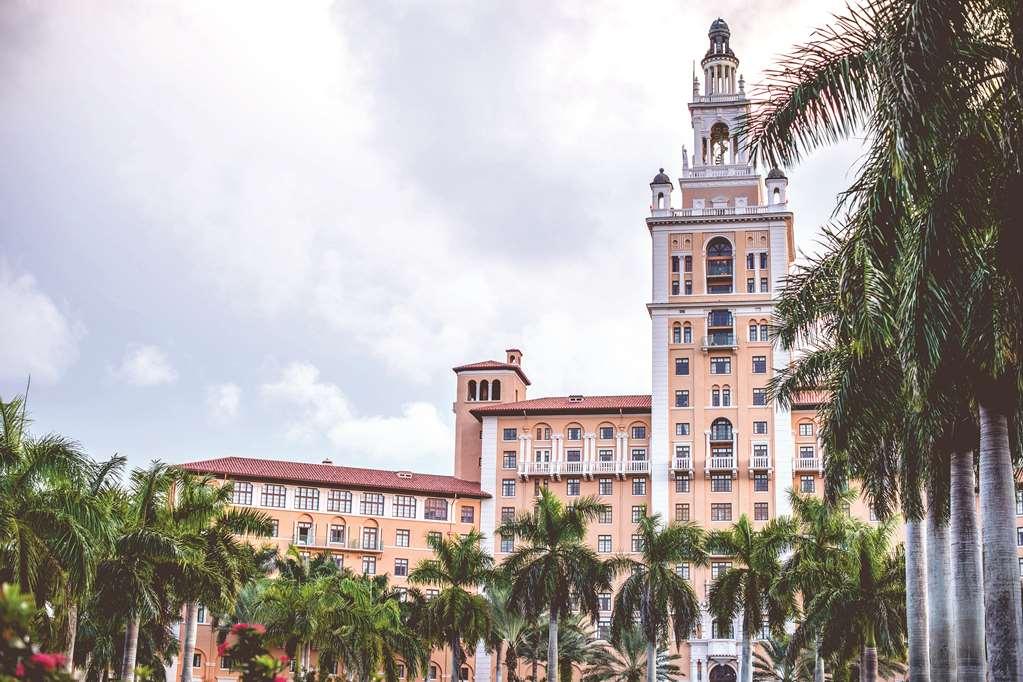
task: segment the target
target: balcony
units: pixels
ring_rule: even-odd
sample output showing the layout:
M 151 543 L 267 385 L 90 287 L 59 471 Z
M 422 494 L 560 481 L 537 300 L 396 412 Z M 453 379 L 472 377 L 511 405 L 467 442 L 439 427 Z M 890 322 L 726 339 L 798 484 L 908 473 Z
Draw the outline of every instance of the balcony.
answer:
M 731 277 L 733 274 L 733 266 L 732 259 L 730 258 L 725 261 L 709 261 L 707 264 L 707 277 Z
M 737 655 L 737 642 L 733 639 L 713 639 L 708 641 L 707 652 L 708 658 L 719 658 L 734 659 Z
M 727 328 L 730 335 L 734 326 L 734 317 L 730 311 L 713 311 L 708 314 L 707 324 L 709 328 Z M 715 336 L 713 333 L 711 336 Z
M 816 455 L 812 457 L 796 457 L 794 460 L 794 471 L 823 471 L 823 466 L 822 459 Z
M 716 455 L 712 454 L 707 460 L 707 470 L 732 470 L 736 469 L 736 459 L 734 454 L 724 455 Z
M 612 475 L 619 476 L 641 474 L 649 474 L 651 470 L 650 460 L 633 460 L 615 459 L 596 461 L 592 460 L 571 462 L 567 461 L 553 462 L 525 462 L 520 465 L 519 470 L 520 477 L 525 478 L 536 476 L 559 478 L 563 476 L 578 476 L 591 477 L 595 475 Z
M 702 337 L 701 346 L 703 350 L 724 349 L 734 349 L 738 347 L 736 335 L 731 332 L 724 333 L 721 332 Z
M 716 208 L 689 208 L 671 209 L 671 217 L 677 217 L 727 216 L 734 215 L 753 215 L 783 213 L 787 213 L 787 204 L 775 204 L 773 205 L 737 207 L 732 206 Z
M 692 458 L 690 454 L 682 455 L 676 454 L 673 459 L 672 466 L 672 470 L 676 472 L 688 472 L 692 471 Z
M 771 466 L 770 458 L 769 454 L 757 455 L 755 454 L 750 456 L 750 470 L 769 470 Z
M 345 541 L 340 542 L 322 541 L 301 536 L 295 536 L 290 538 L 286 537 L 278 538 L 288 541 L 290 545 L 301 548 L 315 551 L 344 550 L 356 550 L 366 552 L 382 552 L 384 548 L 383 542 L 379 539 L 364 543 L 362 537 L 350 538 Z
M 624 465 L 622 474 L 650 474 L 650 462 L 647 460 L 626 460 L 622 462 Z

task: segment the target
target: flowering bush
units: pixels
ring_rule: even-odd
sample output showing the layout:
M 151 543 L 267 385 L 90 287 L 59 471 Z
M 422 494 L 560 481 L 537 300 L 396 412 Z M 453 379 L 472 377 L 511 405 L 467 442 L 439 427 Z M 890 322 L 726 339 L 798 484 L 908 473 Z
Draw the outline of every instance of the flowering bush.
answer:
M 284 674 L 289 662 L 287 656 L 276 657 L 270 654 L 264 643 L 266 630 L 262 624 L 236 623 L 230 630 L 230 639 L 220 644 L 217 649 L 220 656 L 229 656 L 231 661 L 231 669 L 240 672 L 242 682 L 287 682 L 287 678 Z
M 62 667 L 66 660 L 64 654 L 40 652 L 31 640 L 32 623 L 37 611 L 30 598 L 23 596 L 15 586 L 3 585 L 0 589 L 0 682 L 70 682 L 71 678 L 63 671 Z

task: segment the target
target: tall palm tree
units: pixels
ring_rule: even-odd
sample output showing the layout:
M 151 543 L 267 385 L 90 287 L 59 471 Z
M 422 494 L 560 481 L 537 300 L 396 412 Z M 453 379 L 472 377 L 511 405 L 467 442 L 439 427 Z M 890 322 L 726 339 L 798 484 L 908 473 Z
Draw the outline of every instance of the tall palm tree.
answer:
M 170 519 L 180 535 L 180 542 L 194 550 L 184 564 L 180 581 L 176 587 L 177 596 L 184 601 L 184 635 L 180 682 L 191 682 L 199 601 L 213 612 L 226 611 L 245 581 L 255 574 L 254 556 L 248 544 L 239 541 L 238 536 L 245 535 L 268 537 L 272 534 L 272 519 L 264 512 L 251 508 L 232 508 L 233 487 L 231 483 L 215 486 L 213 477 L 183 474 L 176 487 Z
M 730 529 L 711 532 L 707 542 L 709 553 L 731 557 L 734 562 L 732 566 L 718 575 L 711 587 L 708 597 L 709 609 L 721 623 L 731 623 L 737 614 L 742 616 L 741 671 L 742 682 L 750 682 L 752 678 L 752 637 L 765 622 L 776 632 L 783 627 L 787 613 L 786 602 L 778 597 L 773 588 L 781 573 L 781 553 L 788 546 L 792 531 L 791 523 L 785 519 L 774 519 L 755 531 L 744 513 Z
M 649 669 L 654 668 L 656 682 L 679 682 L 685 678 L 680 665 L 681 656 L 670 653 L 668 647 L 661 645 L 656 649 L 654 666 L 649 665 L 650 653 L 645 633 L 638 627 L 634 627 L 622 633 L 616 645 L 606 647 L 598 661 L 586 669 L 582 677 L 582 682 L 641 682 L 645 679 L 649 679 Z
M 882 240 L 896 247 L 897 350 L 913 394 L 926 397 L 932 384 L 945 380 L 938 370 L 949 355 L 961 359 L 953 370 L 971 390 L 980 418 L 980 486 L 986 640 L 989 675 L 1007 679 L 1023 677 L 1023 628 L 1010 518 L 1014 483 L 1008 432 L 1019 402 L 1023 267 L 1006 257 L 1006 250 L 1019 245 L 1019 217 L 1006 209 L 1023 176 L 1020 128 L 1020 12 L 1018 3 L 989 0 L 880 0 L 852 9 L 787 57 L 764 89 L 765 103 L 751 119 L 746 134 L 753 156 L 790 164 L 809 150 L 864 130 L 869 154 L 848 197 L 861 206 L 883 206 L 896 196 L 902 209 L 870 221 L 869 227 Z M 878 194 L 869 177 L 888 177 L 896 193 Z M 973 666 L 970 680 L 983 677 Z M 960 550 L 969 543 L 952 539 Z
M 906 629 L 906 606 L 904 576 L 904 555 L 899 547 L 894 553 L 890 547 L 891 524 L 883 524 L 876 528 L 863 528 L 856 534 L 845 569 L 820 588 L 814 598 L 806 605 L 804 621 L 798 627 L 793 637 L 804 641 L 808 636 L 805 631 L 820 632 L 821 649 L 825 656 L 835 655 L 844 662 L 859 656 L 862 661 L 864 682 L 875 682 L 878 678 L 878 664 L 879 648 L 882 655 L 893 656 L 903 652 Z
M 434 558 L 421 560 L 409 575 L 409 583 L 423 585 L 431 585 L 440 588 L 440 593 L 427 602 L 422 610 L 422 626 L 425 637 L 434 643 L 450 647 L 452 659 L 452 675 L 458 675 L 464 659 L 463 645 L 475 648 L 476 643 L 487 638 L 493 629 L 488 599 L 474 590 L 492 583 L 495 576 L 493 559 L 481 546 L 482 534 L 476 529 L 467 534 L 428 538 L 428 543 L 434 553 Z
M 598 593 L 611 590 L 612 567 L 603 561 L 584 543 L 587 524 L 598 516 L 605 505 L 593 497 L 585 497 L 566 505 L 547 489 L 543 488 L 532 510 L 502 524 L 496 532 L 513 537 L 523 542 L 504 560 L 503 568 L 511 579 L 510 601 L 520 605 L 524 615 L 537 618 L 546 611 L 549 615 L 548 662 L 548 680 L 558 679 L 558 624 L 561 617 L 569 612 L 574 598 L 583 614 L 596 619 L 599 615 Z
M 657 649 L 671 634 L 677 643 L 687 639 L 701 616 L 699 599 L 691 584 L 677 572 L 678 565 L 685 563 L 701 566 L 707 563 L 706 539 L 703 530 L 693 523 L 673 523 L 664 528 L 659 515 L 641 517 L 637 528 L 641 541 L 641 554 L 638 560 L 627 560 L 630 573 L 616 595 L 611 626 L 612 640 L 616 645 L 638 625 L 646 640 L 648 662 L 656 662 Z M 649 665 L 647 675 L 647 682 L 656 682 L 656 665 Z

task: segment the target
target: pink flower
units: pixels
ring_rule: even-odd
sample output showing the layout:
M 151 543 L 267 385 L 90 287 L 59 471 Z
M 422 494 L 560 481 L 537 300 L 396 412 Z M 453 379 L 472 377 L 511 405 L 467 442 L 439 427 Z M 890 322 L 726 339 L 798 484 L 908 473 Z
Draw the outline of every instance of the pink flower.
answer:
M 259 635 L 263 635 L 266 633 L 266 629 L 264 625 L 256 623 L 257 624 L 250 624 L 250 628 Z
M 30 656 L 30 662 L 40 666 L 48 671 L 52 671 L 64 663 L 65 659 L 64 655 L 56 653 L 37 653 Z
M 286 665 L 290 662 L 290 658 L 286 655 L 280 655 L 279 660 L 282 665 Z
M 16 665 L 14 673 L 16 677 L 23 677 L 25 674 L 25 667 L 22 661 L 18 661 Z
M 235 623 L 231 629 L 231 633 L 237 634 L 250 627 L 248 623 Z
M 274 682 L 288 682 L 287 677 L 283 675 L 278 675 L 274 677 Z
M 223 656 L 229 650 L 231 646 L 228 642 L 223 642 L 217 646 L 217 651 L 219 656 Z

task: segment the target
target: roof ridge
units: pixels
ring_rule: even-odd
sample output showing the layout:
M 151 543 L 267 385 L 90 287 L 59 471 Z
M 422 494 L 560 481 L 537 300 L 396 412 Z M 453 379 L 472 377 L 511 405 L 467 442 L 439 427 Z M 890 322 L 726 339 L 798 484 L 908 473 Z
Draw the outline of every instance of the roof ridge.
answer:
M 183 465 L 193 465 L 220 462 L 228 460 L 239 460 L 247 462 L 262 462 L 274 464 L 279 464 L 283 463 L 307 466 L 328 467 L 335 470 L 341 468 L 350 470 L 393 474 L 404 473 L 411 473 L 418 476 L 431 476 L 441 478 L 448 478 L 460 481 L 475 482 L 457 477 L 452 474 L 441 474 L 417 471 L 410 469 L 393 469 L 353 466 L 345 464 L 340 464 L 282 459 L 275 459 L 264 457 L 252 457 L 240 455 L 226 455 L 226 456 L 209 459 L 198 460 L 181 463 Z

